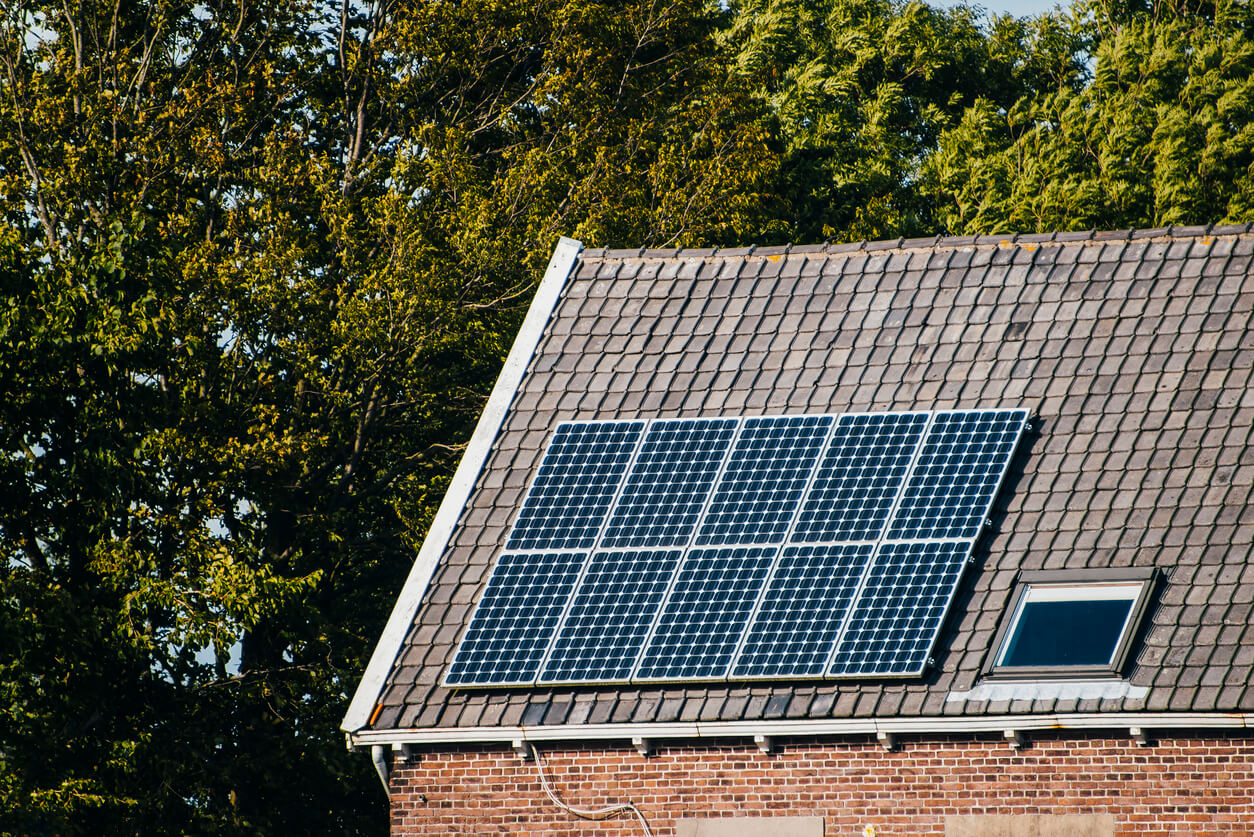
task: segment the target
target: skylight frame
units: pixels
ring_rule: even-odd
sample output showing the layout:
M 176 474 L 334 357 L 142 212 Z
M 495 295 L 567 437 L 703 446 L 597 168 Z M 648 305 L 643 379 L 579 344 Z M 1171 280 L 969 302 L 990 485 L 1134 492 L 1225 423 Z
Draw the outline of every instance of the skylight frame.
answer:
M 1018 577 L 1004 617 L 995 635 L 981 675 L 988 679 L 1049 680 L 1095 678 L 1118 678 L 1124 675 L 1132 648 L 1142 628 L 1159 575 L 1155 568 L 1106 568 L 1100 569 L 1044 571 L 1023 571 Z M 1053 601 L 1072 601 L 1126 599 L 1132 603 L 1118 636 L 1109 663 L 1093 665 L 1008 665 L 1001 663 L 1033 591 L 1054 588 L 1061 592 L 1069 588 L 1085 591 L 1073 597 L 1060 596 Z M 1101 596 L 1101 588 L 1129 587 L 1135 591 L 1128 597 Z

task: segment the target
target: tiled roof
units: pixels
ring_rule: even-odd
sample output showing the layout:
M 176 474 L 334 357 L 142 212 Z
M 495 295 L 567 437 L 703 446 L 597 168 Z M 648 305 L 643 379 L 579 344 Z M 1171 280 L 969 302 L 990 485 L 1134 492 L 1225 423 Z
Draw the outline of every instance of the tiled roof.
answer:
M 1254 234 L 1244 226 L 706 251 L 584 251 L 577 261 L 461 519 L 433 576 L 372 716 L 374 730 L 430 727 L 1128 711 L 1237 711 L 1253 709 L 1254 504 L 1249 496 L 1254 482 L 1254 329 Z M 936 665 L 922 681 L 796 683 L 706 686 L 556 688 L 453 692 L 438 685 L 546 442 L 559 420 L 1027 406 L 1038 417 L 1015 461 L 934 653 Z M 973 689 L 1020 569 L 1161 567 L 1168 575 L 1128 673 L 1132 696 L 999 699 L 977 691 L 964 701 L 950 696 Z

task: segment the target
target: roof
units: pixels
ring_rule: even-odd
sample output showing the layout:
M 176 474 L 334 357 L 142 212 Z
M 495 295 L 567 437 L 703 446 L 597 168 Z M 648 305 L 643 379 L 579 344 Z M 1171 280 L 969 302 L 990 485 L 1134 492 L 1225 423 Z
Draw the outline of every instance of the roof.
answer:
M 1254 601 L 1254 445 L 1253 231 L 1239 226 L 713 250 L 583 251 L 566 239 L 553 263 L 504 375 L 467 459 L 460 475 L 467 501 L 447 500 L 392 623 L 344 726 L 353 732 L 623 724 L 705 724 L 772 720 L 977 718 L 1050 713 L 1238 713 L 1254 709 L 1252 605 Z M 1018 452 L 934 652 L 935 665 L 922 680 L 476 690 L 451 690 L 438 685 L 554 427 L 564 420 L 958 409 L 1026 406 L 1038 417 Z M 1159 567 L 1167 575 L 1122 688 L 1077 685 L 1028 690 L 982 684 L 979 675 L 1020 570 L 1109 567 Z

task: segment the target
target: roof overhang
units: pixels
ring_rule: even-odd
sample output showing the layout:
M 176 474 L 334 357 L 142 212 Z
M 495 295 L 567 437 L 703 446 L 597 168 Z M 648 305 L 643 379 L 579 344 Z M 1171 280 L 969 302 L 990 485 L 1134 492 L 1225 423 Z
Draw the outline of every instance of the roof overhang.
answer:
M 893 736 L 905 734 L 936 735 L 995 733 L 1006 735 L 1048 730 L 1125 730 L 1140 741 L 1144 730 L 1185 729 L 1240 730 L 1254 727 L 1254 713 L 1122 712 L 910 718 L 869 718 L 719 722 L 638 723 L 412 729 L 394 729 L 348 733 L 349 747 L 384 745 L 427 745 L 446 748 L 466 744 L 500 743 L 513 746 L 521 742 L 546 742 L 664 740 L 746 738 L 802 738 L 836 736 Z

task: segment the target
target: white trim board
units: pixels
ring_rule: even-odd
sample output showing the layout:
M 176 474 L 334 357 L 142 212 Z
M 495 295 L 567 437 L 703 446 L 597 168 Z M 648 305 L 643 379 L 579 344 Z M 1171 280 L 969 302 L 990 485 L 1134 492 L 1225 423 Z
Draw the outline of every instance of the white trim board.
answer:
M 340 727 L 351 735 L 367 726 L 438 563 L 444 552 L 487 458 L 582 247 L 579 241 L 562 236 L 557 244 L 541 283 L 446 493 L 442 500 L 380 639 L 377 644 Z
M 1008 731 L 1155 729 L 1248 729 L 1254 726 L 1254 713 L 1128 712 L 1101 712 L 950 717 L 862 718 L 810 720 L 594 724 L 590 725 L 515 726 L 382 730 L 348 734 L 350 747 L 379 744 L 405 744 L 454 745 L 476 743 L 550 742 L 592 740 L 750 738 L 755 736 L 796 737 L 863 735 L 1004 733 Z

